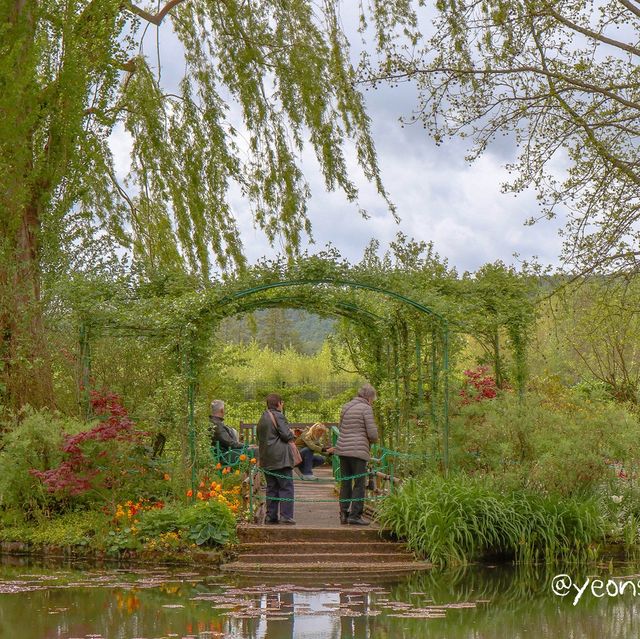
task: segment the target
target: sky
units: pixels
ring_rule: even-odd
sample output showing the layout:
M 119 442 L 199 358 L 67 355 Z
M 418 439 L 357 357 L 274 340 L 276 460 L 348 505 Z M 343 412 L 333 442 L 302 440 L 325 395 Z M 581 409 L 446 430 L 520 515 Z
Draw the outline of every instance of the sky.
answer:
M 471 164 L 465 161 L 468 142 L 460 139 L 448 140 L 438 147 L 419 124 L 401 126 L 400 117 L 410 115 L 417 101 L 410 84 L 392 88 L 380 85 L 378 89 L 366 92 L 365 97 L 384 185 L 397 209 L 400 221 L 396 223 L 385 202 L 367 182 L 356 164 L 354 149 L 347 144 L 347 157 L 353 169 L 351 176 L 361 190 L 360 204 L 369 214 L 369 219 L 361 218 L 356 205 L 350 204 L 342 193 L 328 193 L 312 152 L 304 153 L 302 166 L 313 195 L 308 206 L 314 244 L 307 242 L 302 246 L 313 253 L 331 243 L 350 261 L 358 261 L 371 239 L 377 239 L 384 251 L 399 231 L 412 239 L 433 242 L 435 250 L 460 272 L 477 270 L 483 264 L 499 260 L 517 266 L 520 261 L 535 259 L 543 265 L 557 265 L 561 246 L 558 230 L 563 226 L 562 217 L 525 227 L 525 220 L 537 215 L 538 208 L 534 192 L 526 191 L 516 195 L 501 193 L 501 184 L 508 178 L 504 164 L 514 159 L 513 150 L 507 141 L 494 145 L 477 161 Z M 262 232 L 254 228 L 248 204 L 237 194 L 231 193 L 231 205 L 236 215 L 247 257 L 250 263 L 263 256 L 273 256 L 284 249 L 279 243 L 272 247 Z M 170 29 L 160 31 L 163 81 L 171 86 L 182 74 L 180 46 Z M 111 139 L 118 174 L 122 179 L 127 171 L 130 142 L 122 128 L 117 128 Z M 155 35 L 144 44 L 151 59 L 155 56 Z

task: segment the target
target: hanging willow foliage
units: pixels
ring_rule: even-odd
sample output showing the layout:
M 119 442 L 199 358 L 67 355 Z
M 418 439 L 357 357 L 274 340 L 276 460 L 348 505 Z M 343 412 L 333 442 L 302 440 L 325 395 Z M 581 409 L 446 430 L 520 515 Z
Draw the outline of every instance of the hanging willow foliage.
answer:
M 245 262 L 230 193 L 241 193 L 257 225 L 273 241 L 279 237 L 290 256 L 295 254 L 303 235 L 311 231 L 306 206 L 310 191 L 299 166 L 303 148 L 307 143 L 317 159 L 328 189 L 340 189 L 350 201 L 357 202 L 358 189 L 347 173 L 345 140 L 352 142 L 361 170 L 387 202 L 362 97 L 355 87 L 347 40 L 342 30 L 338 0 L 315 3 L 310 0 L 171 0 L 153 10 L 124 0 L 0 0 L 0 357 L 5 371 L 25 360 L 45 362 L 40 295 L 42 270 L 69 264 L 68 254 L 75 238 L 105 231 L 154 269 L 180 267 L 207 279 L 212 262 L 229 269 Z M 163 53 L 184 62 L 184 74 L 169 88 L 161 79 L 161 66 L 143 55 L 143 42 L 156 28 L 173 31 L 183 49 Z M 405 1 L 362 9 L 362 24 L 371 19 L 378 33 L 403 33 L 414 25 Z M 118 179 L 110 142 L 111 134 L 124 128 L 132 137 L 132 168 L 125 181 Z M 15 388 L 26 388 L 49 376 L 31 365 L 32 380 L 13 375 Z

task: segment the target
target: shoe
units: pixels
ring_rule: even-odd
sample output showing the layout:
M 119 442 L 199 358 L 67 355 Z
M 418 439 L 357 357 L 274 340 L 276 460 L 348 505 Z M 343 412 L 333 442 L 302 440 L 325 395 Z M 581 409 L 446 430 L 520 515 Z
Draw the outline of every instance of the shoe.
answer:
M 345 525 L 348 523 L 348 512 L 340 512 L 340 524 Z
M 290 518 L 281 518 L 279 521 L 280 524 L 295 525 L 296 523 L 294 519 Z
M 371 523 L 367 521 L 362 518 L 363 517 L 360 517 L 356 518 L 351 518 L 347 519 L 347 524 L 352 525 L 367 526 Z
M 279 523 L 277 519 L 273 520 L 274 519 L 266 519 L 265 522 L 266 525 L 275 525 Z
M 309 481 L 319 481 L 319 477 L 316 476 L 312 474 L 308 475 L 302 475 L 302 480 Z

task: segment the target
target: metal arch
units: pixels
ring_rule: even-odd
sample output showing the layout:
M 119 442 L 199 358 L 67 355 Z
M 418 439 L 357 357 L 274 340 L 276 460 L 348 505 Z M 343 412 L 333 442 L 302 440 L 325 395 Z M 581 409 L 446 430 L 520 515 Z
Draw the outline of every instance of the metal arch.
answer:
M 223 304 L 263 291 L 278 288 L 302 285 L 328 284 L 335 286 L 346 286 L 352 288 L 368 290 L 379 293 L 398 300 L 419 310 L 420 312 L 435 316 L 447 325 L 449 321 L 444 317 L 435 311 L 412 299 L 400 294 L 381 287 L 354 281 L 329 278 L 310 279 L 305 278 L 296 280 L 286 280 L 260 285 L 228 295 L 226 301 L 224 297 L 217 302 Z
M 301 297 L 289 296 L 280 296 L 271 298 L 262 298 L 256 302 L 253 306 L 242 307 L 233 311 L 232 315 L 241 314 L 262 308 L 275 307 L 288 302 L 292 304 L 298 304 L 312 310 L 315 313 L 322 315 L 335 315 L 356 321 L 364 321 L 366 317 L 366 324 L 372 325 L 378 322 L 382 322 L 386 319 L 372 312 L 353 304 L 342 301 L 336 301 L 328 305 L 324 308 L 316 308 L 316 303 L 310 304 L 309 300 Z M 300 306 L 297 305 L 290 308 L 297 308 Z M 327 310 L 327 308 L 333 308 L 336 310 Z M 357 317 L 362 315 L 362 319 Z
M 385 295 L 412 307 L 425 314 L 433 316 L 441 322 L 443 343 L 443 462 L 445 473 L 448 474 L 449 462 L 449 366 L 448 356 L 449 336 L 449 320 L 430 308 L 414 300 L 396 292 L 376 286 L 355 281 L 330 278 L 302 278 L 295 280 L 284 280 L 260 285 L 230 294 L 218 300 L 218 304 L 223 305 L 231 303 L 236 300 L 264 291 L 279 288 L 304 285 L 326 284 L 337 287 L 342 286 L 357 289 L 367 290 Z M 461 326 L 458 322 L 452 321 L 451 323 Z

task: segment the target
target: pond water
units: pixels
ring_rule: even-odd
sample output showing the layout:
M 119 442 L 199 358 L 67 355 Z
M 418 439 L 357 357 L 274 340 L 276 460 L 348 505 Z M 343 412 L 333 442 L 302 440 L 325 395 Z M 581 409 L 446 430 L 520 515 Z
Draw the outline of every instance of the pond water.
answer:
M 482 637 L 591 638 L 640 636 L 640 566 L 627 564 L 593 566 L 588 569 L 567 568 L 550 570 L 543 567 L 472 566 L 465 569 L 420 573 L 391 583 L 356 580 L 347 583 L 277 582 L 262 583 L 195 570 L 161 568 L 143 569 L 100 567 L 93 565 L 36 563 L 17 558 L 0 558 L 0 637 L 26 639 L 210 639 L 217 638 L 294 639 L 475 638 Z M 568 584 L 553 577 L 563 571 L 583 590 L 581 596 L 574 586 L 565 598 L 552 593 Z

